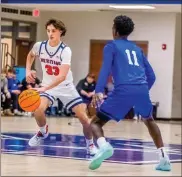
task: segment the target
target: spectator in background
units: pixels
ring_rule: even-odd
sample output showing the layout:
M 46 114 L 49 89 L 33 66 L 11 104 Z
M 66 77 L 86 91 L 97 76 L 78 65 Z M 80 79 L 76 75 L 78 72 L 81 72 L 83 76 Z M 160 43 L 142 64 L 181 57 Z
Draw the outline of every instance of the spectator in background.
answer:
M 11 95 L 9 91 L 8 90 L 8 79 L 7 81 L 5 70 L 3 73 L 2 71 L 1 78 L 1 105 L 3 109 L 3 111 L 1 111 L 1 115 L 13 116 L 14 114 L 12 113 L 10 108 L 11 104 Z
M 20 111 L 19 110 L 18 97 L 21 92 L 19 87 L 19 83 L 18 83 L 15 75 L 15 71 L 14 70 L 10 68 L 11 69 L 8 69 L 7 73 L 8 85 L 8 89 L 11 94 L 11 97 L 13 105 L 13 109 L 14 115 L 22 116 L 20 115 L 22 115 Z
M 83 99 L 83 103 L 85 103 L 85 105 L 87 108 L 90 103 L 92 99 L 92 97 L 94 94 L 96 83 L 95 79 L 95 75 L 93 74 L 88 74 L 85 79 L 80 80 L 76 87 L 76 88 L 78 92 L 82 98 Z

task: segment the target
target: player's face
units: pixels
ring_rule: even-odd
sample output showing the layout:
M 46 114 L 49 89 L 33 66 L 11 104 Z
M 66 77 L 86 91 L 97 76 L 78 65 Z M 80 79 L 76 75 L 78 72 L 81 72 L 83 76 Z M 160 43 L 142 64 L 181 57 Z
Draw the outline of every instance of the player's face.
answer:
M 9 72 L 7 74 L 8 79 L 9 78 L 13 78 L 13 73 Z
M 61 33 L 62 32 L 58 29 L 56 29 L 52 24 L 48 26 L 47 27 L 47 33 L 49 40 L 54 41 L 60 39 Z
M 90 84 L 94 82 L 94 79 L 91 77 L 87 77 L 87 82 Z

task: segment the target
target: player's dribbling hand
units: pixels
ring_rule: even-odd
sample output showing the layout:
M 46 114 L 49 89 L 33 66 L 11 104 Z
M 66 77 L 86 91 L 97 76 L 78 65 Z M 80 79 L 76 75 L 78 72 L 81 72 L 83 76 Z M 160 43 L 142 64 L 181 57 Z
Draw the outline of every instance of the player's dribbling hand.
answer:
M 102 93 L 98 93 L 94 94 L 92 99 L 91 106 L 97 108 L 102 104 L 104 97 Z
M 31 71 L 27 71 L 26 74 L 26 79 L 27 83 L 34 83 L 35 81 L 35 74 Z
M 46 88 L 45 87 L 42 87 L 38 88 L 29 88 L 36 91 L 40 93 L 43 92 L 47 91 L 46 90 Z

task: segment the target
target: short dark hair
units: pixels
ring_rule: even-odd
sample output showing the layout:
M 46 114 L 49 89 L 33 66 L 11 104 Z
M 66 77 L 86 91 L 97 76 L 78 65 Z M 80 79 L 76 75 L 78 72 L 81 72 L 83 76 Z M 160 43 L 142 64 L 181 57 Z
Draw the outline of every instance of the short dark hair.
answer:
M 51 18 L 53 19 L 49 19 L 46 24 L 45 26 L 47 30 L 47 26 L 52 25 L 57 29 L 59 29 L 61 32 L 62 30 L 62 32 L 61 36 L 65 36 L 67 30 L 65 24 L 60 20 L 55 19 Z
M 16 71 L 12 68 L 10 68 L 6 71 L 9 73 L 16 74 Z
M 127 17 L 128 16 L 118 15 L 120 16 L 116 16 L 114 20 L 114 27 L 116 31 L 121 36 L 127 36 L 131 34 L 133 32 L 134 28 L 134 23 L 131 18 Z
M 90 73 L 86 76 L 89 77 L 95 80 L 95 74 L 91 73 Z

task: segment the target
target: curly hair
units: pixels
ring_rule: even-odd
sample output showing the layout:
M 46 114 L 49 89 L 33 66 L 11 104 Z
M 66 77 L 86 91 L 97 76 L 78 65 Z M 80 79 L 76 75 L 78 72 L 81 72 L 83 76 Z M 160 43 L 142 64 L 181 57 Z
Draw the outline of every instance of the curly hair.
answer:
M 131 34 L 133 32 L 134 28 L 134 23 L 131 18 L 127 17 L 128 16 L 118 15 L 120 16 L 116 16 L 114 20 L 114 27 L 116 31 L 121 36 L 127 36 Z
M 67 30 L 65 25 L 62 21 L 55 19 L 51 18 L 53 19 L 49 19 L 46 24 L 45 26 L 47 30 L 47 26 L 52 25 L 57 29 L 59 29 L 61 32 L 62 30 L 62 32 L 61 36 L 65 36 Z

